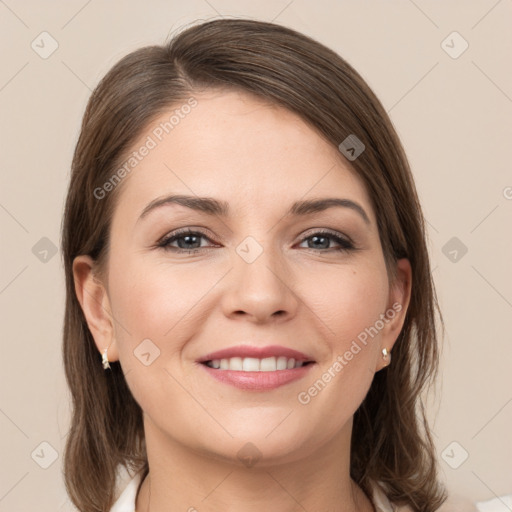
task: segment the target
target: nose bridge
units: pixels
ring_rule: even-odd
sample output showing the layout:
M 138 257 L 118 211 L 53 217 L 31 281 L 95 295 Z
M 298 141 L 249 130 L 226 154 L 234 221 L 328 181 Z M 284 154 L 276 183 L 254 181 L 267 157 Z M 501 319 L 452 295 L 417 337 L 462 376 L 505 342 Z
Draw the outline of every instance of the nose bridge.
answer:
M 269 318 L 277 312 L 291 314 L 295 312 L 296 306 L 296 298 L 292 290 L 290 271 L 287 267 L 283 254 L 269 243 L 264 246 L 252 236 L 248 236 L 236 246 L 233 256 L 233 269 L 231 273 L 231 282 L 225 304 L 228 309 L 227 314 L 239 313 L 243 312 L 255 318 L 262 320 Z

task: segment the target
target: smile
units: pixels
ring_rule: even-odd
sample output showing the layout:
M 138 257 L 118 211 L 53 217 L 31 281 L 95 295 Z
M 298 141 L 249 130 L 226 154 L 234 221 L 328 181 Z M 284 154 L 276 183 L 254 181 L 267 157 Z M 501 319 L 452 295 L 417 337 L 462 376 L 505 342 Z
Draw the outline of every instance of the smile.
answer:
M 243 358 L 239 357 L 224 358 L 205 361 L 198 365 L 211 377 L 217 381 L 246 391 L 269 391 L 302 378 L 306 376 L 316 364 L 314 361 L 297 361 L 293 358 L 282 357 L 267 357 L 262 359 L 247 357 Z
M 269 357 L 260 359 L 251 357 L 235 357 L 209 360 L 203 363 L 210 368 L 221 370 L 229 370 L 247 372 L 271 372 L 288 370 L 298 368 L 313 362 L 310 361 L 297 361 L 293 358 L 281 357 Z

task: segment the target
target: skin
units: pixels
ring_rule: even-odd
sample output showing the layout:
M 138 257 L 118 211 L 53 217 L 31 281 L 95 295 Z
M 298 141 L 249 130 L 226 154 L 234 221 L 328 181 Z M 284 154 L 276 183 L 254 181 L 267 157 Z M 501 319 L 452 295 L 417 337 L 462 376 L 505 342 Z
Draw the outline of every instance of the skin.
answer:
M 407 259 L 397 261 L 398 280 L 390 286 L 372 204 L 364 185 L 337 150 L 294 113 L 268 104 L 245 93 L 211 90 L 194 95 L 199 104 L 124 179 L 112 221 L 107 276 L 102 280 L 94 276 L 94 262 L 87 256 L 78 256 L 73 264 L 77 295 L 100 353 L 108 346 L 109 361 L 120 360 L 130 389 L 143 410 L 151 483 L 151 511 L 179 510 L 256 512 L 261 510 L 300 511 L 372 511 L 371 501 L 349 477 L 352 417 L 364 398 L 376 373 L 386 365 L 381 349 L 391 350 L 402 327 L 411 292 L 411 268 Z M 269 391 L 245 391 L 215 380 L 195 361 L 212 351 L 244 343 L 260 346 L 277 344 L 303 351 L 316 361 L 306 377 Z M 362 331 L 373 324 L 396 302 L 403 307 L 306 406 L 296 398 L 326 372 L 340 354 L 344 354 Z M 228 202 L 232 215 L 222 219 L 175 204 L 157 208 L 138 221 L 140 214 L 151 201 L 174 193 L 211 197 Z M 284 215 L 294 201 L 326 197 L 347 198 L 362 205 L 371 224 L 350 208 L 335 207 L 303 217 Z M 182 238 L 171 243 L 173 248 L 202 246 L 195 253 L 173 252 L 155 246 L 160 239 L 177 228 L 201 229 L 207 237 L 187 241 Z M 350 238 L 358 250 L 336 251 L 341 246 L 331 237 L 317 246 L 310 237 L 325 228 Z M 248 264 L 235 250 L 250 235 L 264 250 L 254 262 Z M 147 338 L 160 350 L 160 355 L 146 367 L 133 352 Z M 248 441 L 258 448 L 260 459 L 249 468 L 236 455 Z M 137 512 L 148 512 L 148 477 L 137 496 Z M 139 148 L 156 124 L 170 118 L 168 112 L 146 128 L 132 150 Z

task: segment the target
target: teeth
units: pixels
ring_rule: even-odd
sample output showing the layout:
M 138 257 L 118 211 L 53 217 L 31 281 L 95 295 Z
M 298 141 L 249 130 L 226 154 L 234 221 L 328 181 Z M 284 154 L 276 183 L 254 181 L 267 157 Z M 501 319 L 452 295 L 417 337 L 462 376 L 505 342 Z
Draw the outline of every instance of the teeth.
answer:
M 260 364 L 260 371 L 276 371 L 276 358 L 274 357 L 269 357 L 267 358 L 261 359 Z
M 206 363 L 209 367 L 222 370 L 243 371 L 247 372 L 268 371 L 274 371 L 298 368 L 303 366 L 303 362 L 297 361 L 293 358 L 289 358 L 282 356 L 278 357 L 270 357 L 261 359 L 246 357 L 248 358 L 234 357 L 227 359 L 215 359 Z
M 244 358 L 242 363 L 243 371 L 250 372 L 259 371 L 260 369 L 260 362 L 258 359 L 254 358 Z M 231 362 L 230 365 L 231 367 Z

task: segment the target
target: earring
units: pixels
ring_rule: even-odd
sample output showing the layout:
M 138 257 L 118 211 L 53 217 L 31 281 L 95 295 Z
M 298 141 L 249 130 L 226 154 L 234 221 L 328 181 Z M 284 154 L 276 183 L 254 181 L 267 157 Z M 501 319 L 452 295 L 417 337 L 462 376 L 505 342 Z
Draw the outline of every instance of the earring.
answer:
M 382 354 L 383 358 L 386 362 L 386 366 L 390 364 L 391 360 L 391 355 L 385 347 L 383 350 L 382 348 Z
M 104 349 L 102 356 L 102 362 L 104 370 L 109 369 L 111 369 L 108 358 L 107 353 L 109 347 L 108 347 Z

